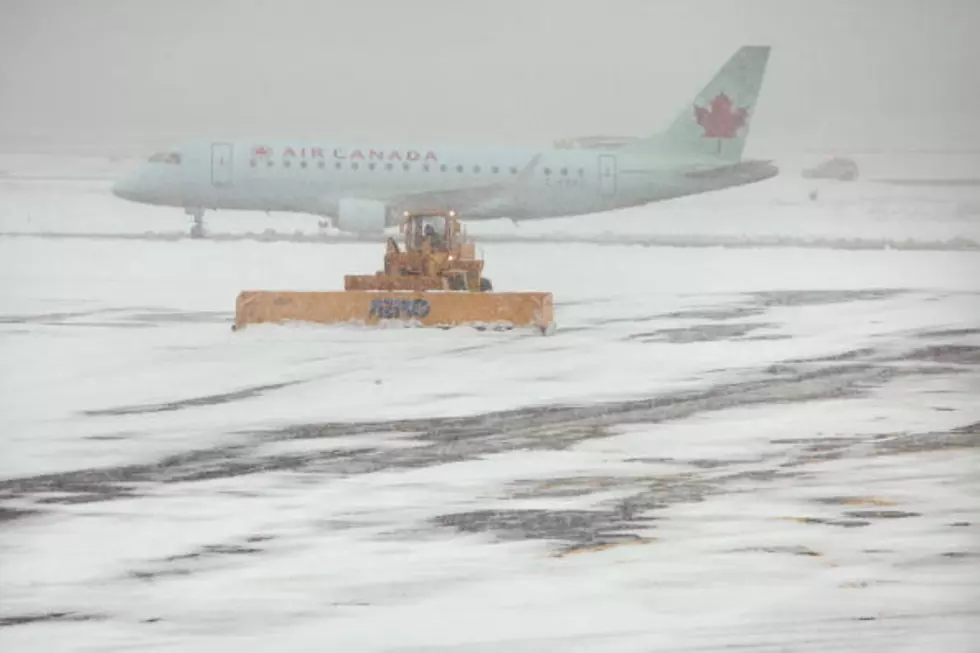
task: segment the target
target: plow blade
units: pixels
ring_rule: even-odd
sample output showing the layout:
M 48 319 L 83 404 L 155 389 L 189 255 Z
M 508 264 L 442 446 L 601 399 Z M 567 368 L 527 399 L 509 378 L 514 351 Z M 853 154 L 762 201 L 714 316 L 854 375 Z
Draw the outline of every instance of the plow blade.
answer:
M 544 333 L 551 333 L 554 328 L 553 294 L 546 292 L 488 292 L 482 293 L 446 291 L 350 291 L 316 292 L 242 291 L 237 298 L 235 325 L 236 330 L 251 324 L 298 322 L 325 324 L 352 323 L 370 325 L 398 322 L 414 326 L 437 327 L 469 326 L 492 328 L 511 328 L 534 327 Z

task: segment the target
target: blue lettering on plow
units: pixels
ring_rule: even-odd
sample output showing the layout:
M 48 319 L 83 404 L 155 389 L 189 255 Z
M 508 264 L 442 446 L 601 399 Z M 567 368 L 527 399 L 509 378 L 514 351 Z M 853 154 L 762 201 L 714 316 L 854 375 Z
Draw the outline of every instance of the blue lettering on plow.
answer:
M 381 319 L 418 318 L 424 318 L 430 313 L 430 303 L 424 299 L 373 299 L 371 304 L 369 316 Z

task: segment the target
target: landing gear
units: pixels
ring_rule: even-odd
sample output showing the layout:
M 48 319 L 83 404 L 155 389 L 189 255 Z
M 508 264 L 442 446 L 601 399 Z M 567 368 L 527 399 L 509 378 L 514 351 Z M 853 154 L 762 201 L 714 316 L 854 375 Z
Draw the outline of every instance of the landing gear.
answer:
M 202 238 L 206 236 L 206 234 L 203 217 L 204 213 L 203 209 L 189 209 L 185 209 L 185 213 L 193 217 L 193 224 L 190 231 L 191 238 Z

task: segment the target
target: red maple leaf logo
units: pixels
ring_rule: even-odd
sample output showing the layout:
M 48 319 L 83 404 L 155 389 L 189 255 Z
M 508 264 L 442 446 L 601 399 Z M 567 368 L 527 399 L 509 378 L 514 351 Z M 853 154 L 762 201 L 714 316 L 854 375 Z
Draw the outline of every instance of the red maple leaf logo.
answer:
M 271 148 L 264 146 L 257 146 L 253 148 L 253 155 L 258 157 L 267 156 L 271 154 Z
M 712 100 L 710 110 L 702 107 L 694 106 L 696 121 L 704 130 L 704 137 L 713 138 L 733 138 L 736 134 L 738 129 L 744 125 L 748 114 L 745 108 L 734 110 L 731 100 L 725 93 L 721 93 Z

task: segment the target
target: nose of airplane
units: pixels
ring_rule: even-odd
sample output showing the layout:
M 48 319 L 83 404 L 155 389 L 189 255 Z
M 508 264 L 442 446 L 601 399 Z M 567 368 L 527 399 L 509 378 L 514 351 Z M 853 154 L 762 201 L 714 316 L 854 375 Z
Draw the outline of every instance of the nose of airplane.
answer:
M 134 201 L 138 199 L 139 195 L 139 190 L 136 177 L 133 173 L 120 178 L 112 185 L 111 190 L 112 194 L 122 199 Z

